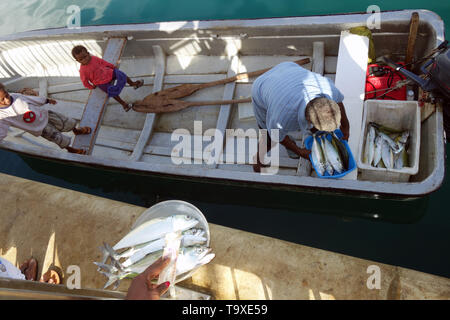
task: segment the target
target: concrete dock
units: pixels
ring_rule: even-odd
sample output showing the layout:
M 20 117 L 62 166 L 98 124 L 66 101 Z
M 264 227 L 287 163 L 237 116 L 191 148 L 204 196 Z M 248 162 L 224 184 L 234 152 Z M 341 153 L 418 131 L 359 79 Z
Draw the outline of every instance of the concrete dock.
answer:
M 215 299 L 246 300 L 257 299 L 293 300 L 352 299 L 450 299 L 450 279 L 304 246 L 217 225 L 210 224 L 211 247 L 216 256 L 212 262 L 198 270 L 191 278 L 179 285 L 209 294 Z M 58 268 L 62 271 L 65 285 L 67 268 L 72 265 L 79 266 L 81 271 L 81 288 L 86 289 L 101 289 L 105 283 L 106 278 L 97 272 L 93 262 L 102 260 L 99 248 L 103 242 L 114 244 L 128 232 L 135 221 L 146 208 L 131 205 L 11 176 L 0 174 L 0 255 L 17 266 L 32 255 L 39 263 L 39 276 L 51 266 Z M 126 293 L 131 280 L 123 280 L 118 290 Z M 368 289 L 368 283 L 376 286 L 376 275 L 380 276 L 379 288 Z

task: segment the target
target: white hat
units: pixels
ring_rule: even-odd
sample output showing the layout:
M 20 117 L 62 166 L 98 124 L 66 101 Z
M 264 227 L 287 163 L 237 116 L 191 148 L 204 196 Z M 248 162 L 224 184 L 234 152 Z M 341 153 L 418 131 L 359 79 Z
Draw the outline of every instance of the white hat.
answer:
M 320 97 L 312 100 L 308 104 L 305 111 L 306 119 L 312 123 L 316 129 L 320 131 L 324 131 L 331 132 L 339 128 L 341 120 L 341 114 L 339 105 L 334 101 L 330 99 L 324 97 Z

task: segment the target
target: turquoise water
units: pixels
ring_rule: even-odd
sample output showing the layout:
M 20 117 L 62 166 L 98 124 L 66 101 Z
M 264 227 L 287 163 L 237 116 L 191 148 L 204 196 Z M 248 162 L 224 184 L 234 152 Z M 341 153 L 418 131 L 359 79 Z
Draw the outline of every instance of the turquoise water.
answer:
M 75 4 L 81 8 L 81 26 L 91 25 L 137 23 L 165 21 L 186 20 L 235 19 L 316 15 L 355 12 L 365 12 L 370 5 L 377 5 L 382 10 L 421 9 L 427 9 L 438 13 L 444 21 L 448 21 L 450 17 L 450 6 L 448 1 L 433 0 L 429 1 L 418 0 L 386 1 L 364 1 L 307 0 L 281 0 L 277 1 L 267 0 L 229 0 L 225 1 L 213 0 L 192 0 L 188 1 L 176 0 L 104 0 L 100 1 L 78 0 L 19 0 L 13 1 L 1 0 L 0 5 L 1 16 L 0 21 L 1 28 L 0 34 L 6 34 L 35 29 L 66 26 L 69 15 L 66 11 L 69 6 Z M 450 29 L 446 27 L 447 35 Z
M 195 186 L 165 185 L 140 177 L 75 167 L 66 167 L 52 163 L 20 157 L 12 153 L 0 150 L 0 172 L 134 204 L 149 207 L 157 201 L 174 198 L 187 200 L 198 206 L 205 214 L 210 222 L 261 234 L 309 246 L 341 253 L 378 262 L 400 266 L 438 275 L 450 277 L 450 217 L 445 203 L 450 193 L 450 183 L 447 177 L 440 190 L 420 200 L 406 203 L 377 200 L 325 197 L 301 197 L 290 203 L 279 193 L 268 192 L 264 202 L 259 202 L 258 197 L 244 191 L 224 193 L 218 190 L 202 197 L 194 196 Z M 447 23 L 445 32 L 449 35 L 450 15 L 450 3 L 443 1 L 347 1 L 343 2 L 327 0 L 320 1 L 227 0 L 190 1 L 172 0 L 158 1 L 128 0 L 90 1 L 22 0 L 10 1 L 0 0 L 0 34 L 4 35 L 29 30 L 66 26 L 69 15 L 66 10 L 73 3 L 81 8 L 81 25 L 140 23 L 162 21 L 213 19 L 234 19 L 314 15 L 353 12 L 365 12 L 369 5 L 377 5 L 383 10 L 414 9 L 428 9 L 437 13 Z M 394 222 L 342 217 L 361 214 L 352 210 L 361 210 L 391 217 Z M 270 208 L 270 203 L 286 203 L 285 207 Z M 249 199 L 250 205 L 243 205 L 241 200 Z

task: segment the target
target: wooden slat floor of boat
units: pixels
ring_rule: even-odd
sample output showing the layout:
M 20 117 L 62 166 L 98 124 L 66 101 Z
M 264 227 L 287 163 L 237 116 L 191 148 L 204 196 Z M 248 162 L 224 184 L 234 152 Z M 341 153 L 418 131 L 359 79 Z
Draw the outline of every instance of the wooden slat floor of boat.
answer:
M 80 135 L 75 137 L 73 144 L 73 148 L 83 149 L 87 150 L 87 154 L 91 154 L 94 143 L 97 136 L 98 129 L 100 125 L 106 103 L 107 103 L 108 98 L 107 94 L 98 88 L 92 90 L 87 103 L 80 123 L 80 127 L 89 126 L 92 130 L 91 134 L 87 135 Z M 126 38 L 110 38 L 104 53 L 103 59 L 115 65 L 118 63 L 123 52 L 126 41 Z
M 220 110 L 217 119 L 216 128 L 221 134 L 222 140 L 218 142 L 223 149 L 224 145 L 225 131 L 228 128 L 232 111 L 232 104 L 220 105 Z M 238 72 L 238 66 L 240 59 L 239 55 L 234 55 L 231 59 L 227 74 L 227 78 L 235 76 Z M 229 100 L 234 98 L 236 86 L 236 82 L 232 82 L 225 85 L 222 100 Z M 217 163 L 223 152 L 222 150 L 213 157 L 216 159 L 209 159 L 215 163 Z M 213 139 L 219 139 L 218 136 Z M 218 163 L 214 166 L 217 167 Z
M 194 133 L 194 121 L 202 121 L 202 132 L 208 129 L 215 129 L 220 122 L 221 131 L 239 128 L 244 130 L 257 128 L 251 104 L 247 104 L 248 112 L 246 119 L 240 119 L 238 108 L 242 105 L 234 105 L 222 122 L 219 118 L 221 106 L 193 107 L 176 113 L 162 114 L 154 124 L 154 132 L 148 142 L 142 148 L 142 161 L 150 163 L 171 163 L 173 149 L 177 142 L 171 140 L 171 131 L 182 128 Z M 111 99 L 104 108 L 102 121 L 98 129 L 97 136 L 92 155 L 100 159 L 105 158 L 127 161 L 135 149 L 146 119 L 145 114 L 132 112 L 125 113 L 120 105 Z M 167 88 L 184 83 L 204 83 L 226 78 L 230 68 L 230 58 L 217 56 L 203 56 L 189 57 L 167 56 L 168 63 L 163 80 L 163 87 Z M 82 122 L 84 105 L 89 99 L 89 90 L 85 89 L 78 79 L 64 78 L 61 84 L 49 80 L 47 90 L 51 97 L 58 100 L 58 104 L 45 106 L 50 110 L 63 113 Z M 137 90 L 128 86 L 124 88 L 121 96 L 126 102 L 141 99 L 154 90 L 155 78 L 157 71 L 156 60 L 153 56 L 136 59 L 135 64 L 133 59 L 127 58 L 121 61 L 121 70 L 134 79 L 144 79 L 145 86 Z M 254 78 L 235 81 L 233 92 L 225 93 L 226 86 L 222 85 L 201 90 L 183 99 L 187 101 L 220 100 L 226 95 L 232 98 L 250 96 Z M 273 66 L 281 62 L 298 60 L 305 57 L 293 56 L 277 56 L 273 57 L 257 56 L 243 56 L 236 59 L 235 72 L 249 72 Z M 216 167 L 228 170 L 252 172 L 247 139 L 244 164 L 237 161 L 238 155 L 224 143 L 224 151 Z M 280 146 L 280 174 L 294 175 L 299 160 L 289 158 L 284 147 Z M 324 58 L 324 72 L 332 72 L 324 76 L 334 77 L 336 57 L 328 56 Z M 56 148 L 45 140 L 26 135 L 27 143 L 41 143 L 47 147 Z M 203 154 L 184 160 L 197 161 L 203 160 Z M 233 163 L 226 160 L 229 154 L 233 154 Z M 178 160 L 184 156 L 180 154 L 172 159 Z M 202 142 L 203 150 L 210 142 Z M 303 66 L 310 69 L 312 64 Z M 300 136 L 293 134 L 298 141 Z
M 146 146 L 143 151 L 143 155 L 149 155 L 160 156 L 170 158 L 173 156 L 174 159 L 183 158 L 186 156 L 182 154 L 181 150 L 174 150 L 178 142 L 170 140 L 171 133 L 155 133 L 152 137 L 151 143 Z M 122 155 L 133 152 L 138 131 L 135 131 L 134 136 L 127 141 L 122 140 L 112 139 L 105 131 L 101 131 L 98 136 L 94 150 L 99 146 L 104 152 L 105 148 L 116 149 L 118 158 L 122 159 Z M 289 158 L 284 148 L 280 146 L 279 150 L 280 156 L 279 166 L 283 168 L 297 168 L 298 160 Z M 244 154 L 239 155 L 234 148 L 229 150 L 225 147 L 223 156 L 220 158 L 221 163 L 228 165 L 234 163 L 226 163 L 227 152 L 231 152 L 230 155 L 233 155 L 232 161 L 237 162 L 238 156 L 242 156 L 246 162 L 246 166 L 252 167 L 248 164 L 253 155 L 252 153 L 249 157 L 247 152 Z M 195 160 L 207 160 L 203 158 L 203 154 L 195 155 L 193 150 L 191 148 L 191 163 Z M 204 150 L 211 142 L 203 141 L 201 146 L 201 150 Z M 115 158 L 113 152 L 109 152 L 107 156 Z M 191 146 L 194 146 L 195 135 L 192 138 Z M 110 132 L 115 129 L 109 127 L 108 131 Z M 246 150 L 249 150 L 247 141 L 246 146 Z M 96 152 L 97 156 L 102 153 Z M 125 134 L 128 131 L 121 131 Z
M 103 126 L 99 132 L 94 150 L 92 155 L 101 158 L 107 158 L 119 160 L 127 160 L 132 152 L 140 134 L 139 130 L 132 130 Z M 169 143 L 171 134 L 167 133 L 156 133 L 152 137 L 151 144 L 144 149 L 142 161 L 150 163 L 167 164 L 172 164 L 175 160 L 184 159 L 183 164 L 194 163 L 194 161 L 201 162 L 204 154 L 196 155 L 192 152 L 192 158 L 184 158 L 182 152 L 172 158 L 172 154 L 174 147 L 177 142 L 173 142 L 171 146 Z M 39 137 L 35 137 L 18 129 L 12 129 L 10 135 L 9 139 L 25 145 L 36 146 L 57 150 L 60 150 L 55 144 Z M 232 162 L 228 162 L 227 157 L 228 148 L 225 148 L 222 160 L 217 167 L 223 169 L 235 171 L 252 172 L 252 167 L 249 163 L 249 157 L 247 153 L 242 156 L 246 164 L 240 164 L 236 161 L 240 155 L 232 149 Z M 294 175 L 298 160 L 290 159 L 284 149 L 280 147 L 279 174 L 283 174 Z M 209 142 L 203 141 L 201 150 L 205 149 Z M 202 168 L 208 168 L 208 166 L 202 162 Z M 72 137 L 74 136 L 70 133 L 64 133 Z M 247 141 L 246 150 L 249 150 Z

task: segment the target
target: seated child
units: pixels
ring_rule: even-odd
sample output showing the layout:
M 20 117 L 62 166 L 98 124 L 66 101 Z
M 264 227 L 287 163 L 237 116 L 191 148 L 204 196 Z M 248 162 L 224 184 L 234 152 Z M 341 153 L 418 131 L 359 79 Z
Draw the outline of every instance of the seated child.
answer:
M 119 96 L 125 85 L 127 83 L 137 89 L 143 85 L 145 81 L 141 80 L 134 82 L 124 73 L 118 69 L 112 64 L 98 57 L 91 55 L 84 46 L 77 45 L 72 50 L 72 54 L 76 61 L 81 64 L 80 71 L 80 77 L 84 86 L 89 89 L 94 89 L 98 87 L 103 91 L 107 93 L 109 97 L 112 97 L 121 104 L 126 112 L 132 108 L 132 104 L 129 104 L 122 100 Z M 113 83 L 117 80 L 116 84 Z
M 3 84 L 0 83 L 0 141 L 4 139 L 8 133 L 8 127 L 11 126 L 25 131 L 35 136 L 40 136 L 58 145 L 62 149 L 66 149 L 69 153 L 86 154 L 85 150 L 70 147 L 71 137 L 61 133 L 72 131 L 75 135 L 91 133 L 91 127 L 86 127 L 76 128 L 77 122 L 75 119 L 69 118 L 59 113 L 40 107 L 46 104 L 57 104 L 56 100 L 40 97 L 31 92 L 27 93 L 33 95 L 24 95 L 16 93 L 9 93 Z

